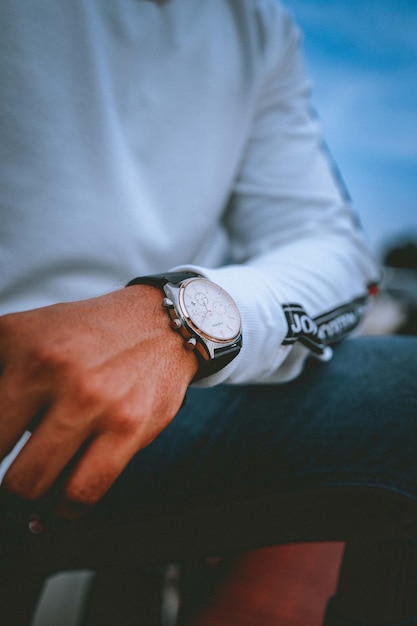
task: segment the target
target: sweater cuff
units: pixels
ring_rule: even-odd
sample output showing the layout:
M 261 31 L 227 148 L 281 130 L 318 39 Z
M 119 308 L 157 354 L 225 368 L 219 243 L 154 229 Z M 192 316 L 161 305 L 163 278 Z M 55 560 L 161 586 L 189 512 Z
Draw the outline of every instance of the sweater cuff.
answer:
M 234 299 L 239 309 L 242 321 L 242 330 L 243 344 L 240 353 L 233 361 L 220 371 L 200 381 L 196 386 L 209 387 L 223 382 L 236 384 L 268 382 L 276 382 L 276 372 L 289 353 L 290 346 L 282 346 L 282 342 L 286 335 L 288 328 L 279 297 L 273 292 L 261 273 L 256 268 L 240 265 L 234 265 L 211 269 L 188 265 L 174 268 L 170 271 L 193 271 L 199 273 L 224 288 Z

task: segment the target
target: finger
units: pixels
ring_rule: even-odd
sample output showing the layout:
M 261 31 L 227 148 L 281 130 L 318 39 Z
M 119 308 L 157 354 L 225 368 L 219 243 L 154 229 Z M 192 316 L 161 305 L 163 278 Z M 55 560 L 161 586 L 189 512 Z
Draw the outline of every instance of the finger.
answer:
M 82 448 L 89 436 L 88 426 L 78 423 L 78 428 L 74 428 L 74 422 L 68 414 L 69 410 L 65 411 L 55 406 L 45 414 L 42 421 L 32 435 L 5 475 L 3 483 L 6 490 L 27 500 L 36 500 L 46 496 L 51 488 L 67 466 Z
M 57 517 L 70 520 L 75 519 L 98 502 L 105 494 L 137 451 L 138 447 L 132 438 L 127 438 L 114 433 L 107 432 L 99 436 L 92 441 L 72 472 L 66 484 L 55 511 Z
M 27 391 L 19 382 L 15 376 L 3 374 L 0 383 L 0 460 L 4 458 L 13 448 L 26 430 L 30 429 L 30 424 L 35 421 L 39 422 L 47 409 L 47 402 L 45 396 L 38 391 L 34 392 Z

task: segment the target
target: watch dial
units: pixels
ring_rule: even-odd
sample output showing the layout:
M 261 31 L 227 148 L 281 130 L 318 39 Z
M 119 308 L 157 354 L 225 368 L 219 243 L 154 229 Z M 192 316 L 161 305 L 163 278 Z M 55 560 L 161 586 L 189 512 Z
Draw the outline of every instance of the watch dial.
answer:
M 240 332 L 241 321 L 239 312 L 236 304 L 229 294 L 220 287 L 206 279 L 195 278 L 191 280 L 184 285 L 182 293 L 182 302 L 186 315 L 196 327 L 206 335 L 220 341 L 229 341 L 237 337 Z

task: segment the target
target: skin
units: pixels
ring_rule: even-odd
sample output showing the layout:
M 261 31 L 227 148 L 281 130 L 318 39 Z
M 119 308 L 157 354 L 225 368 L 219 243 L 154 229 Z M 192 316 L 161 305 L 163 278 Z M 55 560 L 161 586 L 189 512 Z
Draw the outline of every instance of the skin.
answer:
M 103 496 L 135 453 L 147 445 L 168 425 L 180 408 L 188 386 L 197 370 L 196 354 L 186 349 L 184 340 L 170 328 L 169 318 L 162 306 L 162 292 L 153 286 L 136 285 L 100 297 L 73 303 L 66 303 L 0 317 L 0 459 L 7 454 L 35 419 L 38 423 L 29 441 L 9 469 L 4 479 L 2 490 L 29 500 L 41 499 L 53 485 L 60 473 L 78 452 L 77 462 L 71 468 L 55 510 L 57 517 L 73 520 Z

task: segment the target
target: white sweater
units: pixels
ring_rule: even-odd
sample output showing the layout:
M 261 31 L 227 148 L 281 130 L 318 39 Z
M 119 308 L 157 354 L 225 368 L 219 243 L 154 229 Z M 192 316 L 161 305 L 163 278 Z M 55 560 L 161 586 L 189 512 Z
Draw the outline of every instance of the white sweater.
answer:
M 347 202 L 328 163 L 308 101 L 309 90 L 299 49 L 299 35 L 279 2 L 272 0 L 169 0 L 164 4 L 142 0 L 42 0 L 3 0 L 0 9 L 0 122 L 0 313 L 98 295 L 121 287 L 132 277 L 176 268 L 195 268 L 227 289 L 235 298 L 242 314 L 244 345 L 238 359 L 202 384 L 286 381 L 299 373 L 308 350 L 299 343 L 282 345 L 289 328 L 281 304 L 298 303 L 314 318 L 362 295 L 378 275 Z

